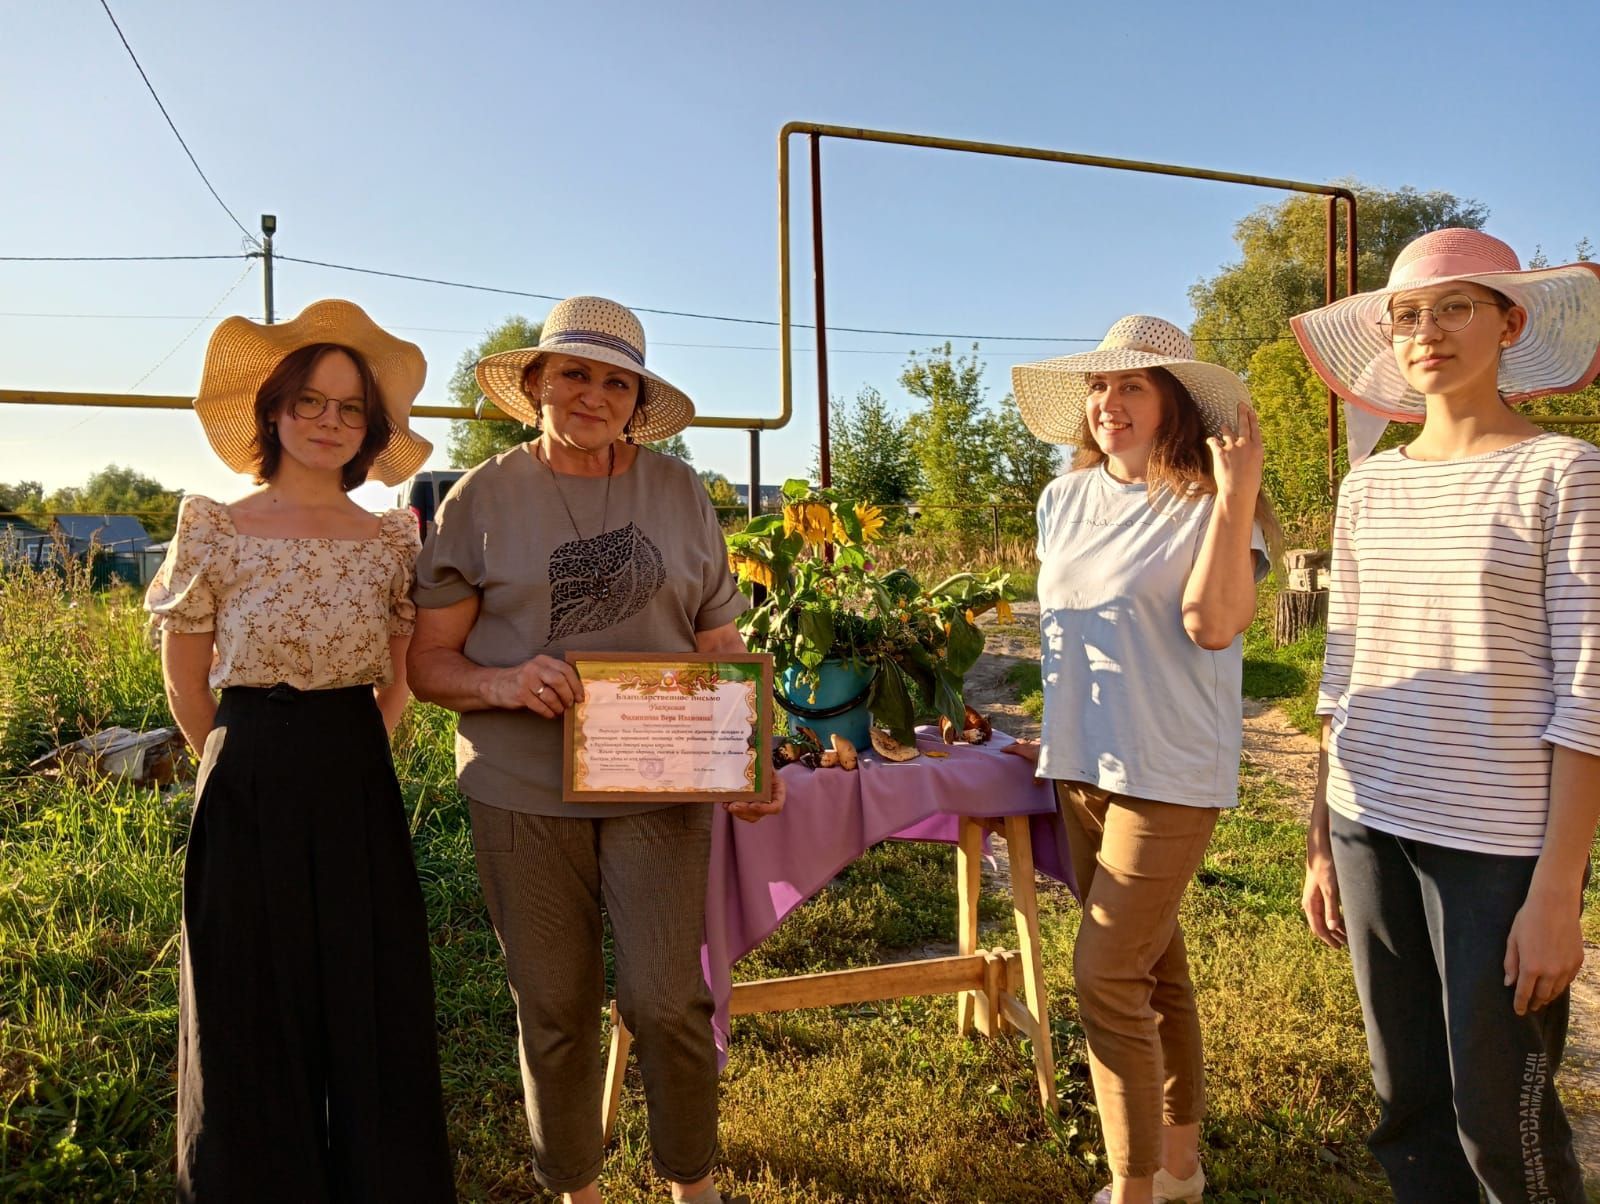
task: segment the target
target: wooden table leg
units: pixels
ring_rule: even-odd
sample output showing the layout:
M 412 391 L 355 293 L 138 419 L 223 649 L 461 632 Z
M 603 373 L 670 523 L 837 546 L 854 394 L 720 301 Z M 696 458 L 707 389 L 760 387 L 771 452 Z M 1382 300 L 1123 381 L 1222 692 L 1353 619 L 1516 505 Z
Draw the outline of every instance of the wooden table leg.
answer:
M 958 924 L 958 954 L 970 955 L 978 952 L 979 926 L 978 912 L 981 876 L 983 829 L 972 817 L 963 816 L 959 818 L 957 854 Z M 958 996 L 958 1033 L 965 1035 L 971 1033 L 975 1025 L 987 1035 L 993 1035 L 993 1020 L 984 995 L 974 991 L 963 991 Z
M 1033 1044 L 1036 1074 L 1043 1104 L 1047 1111 L 1054 1113 L 1058 1108 L 1048 1006 L 1044 982 L 1029 816 L 1006 817 L 1006 837 L 1010 862 L 1012 891 L 1027 1001 L 1026 1009 L 1033 1022 Z
M 611 1042 L 607 1060 L 601 1120 L 603 1133 L 603 1145 L 610 1145 L 619 1111 L 628 1056 L 633 1038 L 622 1020 L 617 1003 L 613 1000 L 610 1005 Z

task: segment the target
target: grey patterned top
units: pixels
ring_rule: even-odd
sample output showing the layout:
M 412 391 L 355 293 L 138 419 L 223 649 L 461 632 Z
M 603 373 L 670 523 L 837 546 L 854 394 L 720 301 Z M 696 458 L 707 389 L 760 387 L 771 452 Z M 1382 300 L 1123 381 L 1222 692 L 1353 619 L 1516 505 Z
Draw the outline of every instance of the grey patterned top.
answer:
M 727 624 L 749 607 L 728 567 L 726 547 L 704 487 L 688 464 L 642 448 L 631 468 L 611 479 L 608 509 L 605 479 L 562 475 L 558 482 L 523 446 L 486 461 L 462 478 L 438 512 L 438 528 L 418 559 L 414 599 L 420 608 L 444 607 L 476 595 L 481 609 L 463 650 L 468 659 L 485 666 L 511 666 L 540 654 L 559 657 L 568 651 L 692 652 L 696 633 Z M 461 716 L 457 741 L 457 770 L 462 791 L 482 804 L 537 814 L 595 816 L 596 804 L 562 804 L 560 723 L 523 711 L 477 711 Z M 605 815 L 623 815 L 655 808 L 650 806 L 608 804 Z

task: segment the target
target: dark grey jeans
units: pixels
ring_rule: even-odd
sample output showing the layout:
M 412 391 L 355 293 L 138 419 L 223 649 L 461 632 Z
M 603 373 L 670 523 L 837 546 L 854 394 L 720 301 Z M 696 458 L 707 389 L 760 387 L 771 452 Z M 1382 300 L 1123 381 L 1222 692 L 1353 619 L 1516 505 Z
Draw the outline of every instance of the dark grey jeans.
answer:
M 1478 1204 L 1480 1183 L 1492 1204 L 1582 1204 L 1585 1196 L 1568 1123 L 1554 1086 L 1567 1034 L 1570 995 L 1564 994 L 1542 1010 L 1518 1017 L 1512 1008 L 1513 988 L 1504 984 L 1503 958 L 1511 924 L 1525 897 L 1537 859 L 1467 852 L 1392 836 L 1332 814 L 1333 853 L 1381 1115 L 1369 1142 L 1400 1204 Z
M 575 1191 L 596 1179 L 602 1163 L 602 1065 L 599 1021 L 604 1002 L 602 904 L 612 926 L 618 1007 L 632 1034 L 645 1091 L 653 1163 L 658 1173 L 675 1182 L 692 1183 L 712 1172 L 717 1140 L 717 1061 L 711 1022 L 713 1005 L 700 960 L 710 848 L 711 805 L 685 804 L 643 814 L 597 819 L 544 817 L 473 803 L 471 813 L 477 867 L 488 908 L 506 957 L 508 976 L 516 1004 L 526 1108 L 533 1140 L 535 1177 L 551 1192 Z

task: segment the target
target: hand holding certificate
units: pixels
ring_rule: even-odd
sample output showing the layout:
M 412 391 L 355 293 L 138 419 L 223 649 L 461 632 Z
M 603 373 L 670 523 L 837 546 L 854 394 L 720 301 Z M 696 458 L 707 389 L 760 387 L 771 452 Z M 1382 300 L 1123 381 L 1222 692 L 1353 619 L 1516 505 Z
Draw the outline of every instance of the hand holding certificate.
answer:
M 751 654 L 618 654 L 572 652 L 566 655 L 583 682 L 583 700 L 564 713 L 563 800 L 577 802 L 763 802 L 769 793 L 772 667 L 770 656 Z

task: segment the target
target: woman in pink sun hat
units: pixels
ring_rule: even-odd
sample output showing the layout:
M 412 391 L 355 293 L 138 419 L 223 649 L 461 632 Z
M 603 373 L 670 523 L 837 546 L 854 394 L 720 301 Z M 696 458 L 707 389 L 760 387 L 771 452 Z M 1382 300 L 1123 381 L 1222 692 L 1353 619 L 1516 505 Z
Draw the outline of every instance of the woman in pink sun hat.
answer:
M 1321 379 L 1363 413 L 1423 425 L 1409 444 L 1361 460 L 1342 483 L 1337 513 L 1326 657 L 1318 704 L 1323 748 L 1308 846 L 1303 906 L 1313 932 L 1331 947 L 1350 947 L 1381 1113 L 1369 1142 L 1401 1204 L 1478 1201 L 1582 1201 L 1586 1195 L 1555 1084 L 1568 1025 L 1568 987 L 1582 962 L 1581 899 L 1600 803 L 1600 449 L 1539 428 L 1510 406 L 1525 399 L 1584 388 L 1600 369 L 1600 267 L 1586 263 L 1523 272 L 1511 247 L 1477 230 L 1443 229 L 1416 240 L 1399 255 L 1387 286 L 1291 319 L 1295 334 Z

